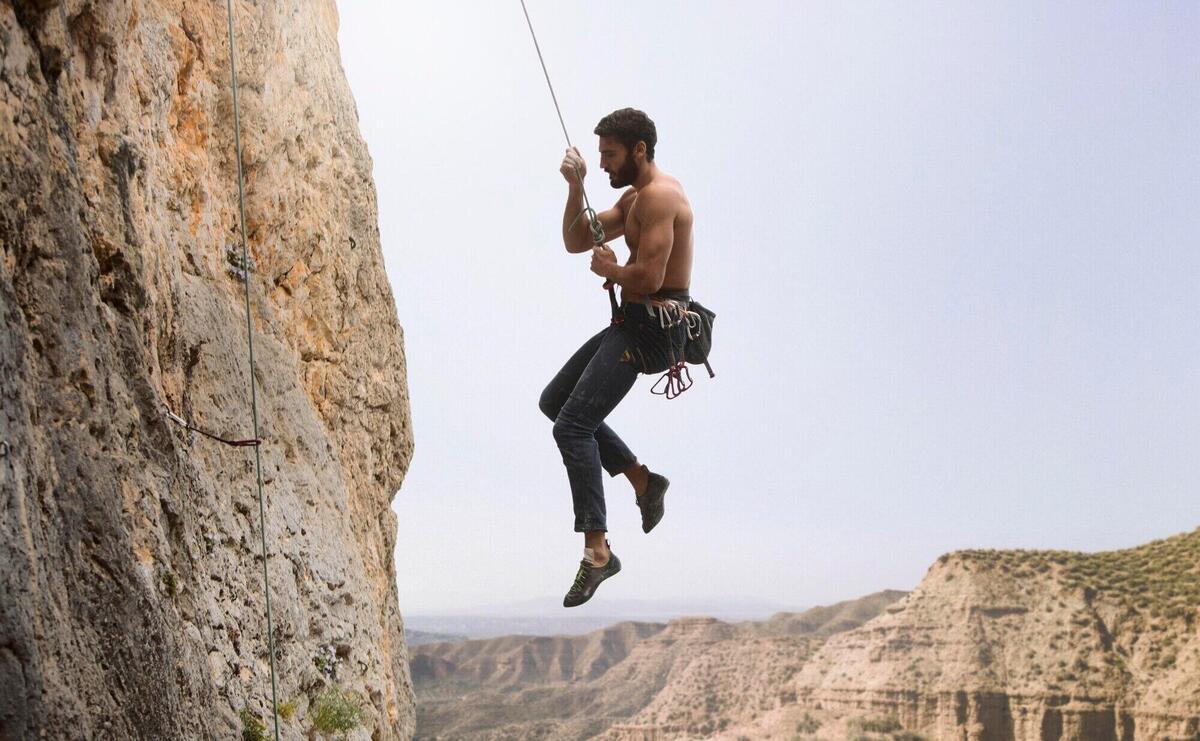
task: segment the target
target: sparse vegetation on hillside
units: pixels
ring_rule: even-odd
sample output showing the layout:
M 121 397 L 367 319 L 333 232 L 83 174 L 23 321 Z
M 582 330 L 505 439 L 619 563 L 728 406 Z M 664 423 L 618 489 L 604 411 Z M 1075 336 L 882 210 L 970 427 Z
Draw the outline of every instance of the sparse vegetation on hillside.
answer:
M 969 550 L 943 556 L 940 563 L 956 556 L 971 571 L 992 571 L 1015 580 L 1018 589 L 1029 595 L 1038 590 L 1035 584 L 1050 579 L 1080 599 L 1074 610 L 1061 598 L 1044 606 L 1047 612 L 1063 611 L 1070 618 L 1051 636 L 1048 646 L 1062 657 L 1048 673 L 1048 689 L 1057 690 L 1078 682 L 1102 681 L 1106 684 L 1118 683 L 1127 672 L 1126 658 L 1116 652 L 1105 652 L 1102 665 L 1083 656 L 1070 654 L 1089 650 L 1071 638 L 1097 630 L 1112 637 L 1121 634 L 1138 636 L 1140 660 L 1151 671 L 1171 670 L 1178 658 L 1177 639 L 1195 626 L 1200 608 L 1200 529 L 1134 548 L 1094 553 L 1059 551 L 997 550 Z M 1117 617 L 1105 626 L 1099 626 L 1092 606 L 1101 604 L 1117 608 Z
M 847 724 L 847 741 L 929 741 L 926 737 L 920 734 L 906 730 L 897 718 L 892 716 L 872 717 L 867 716 L 850 719 Z
M 868 717 L 852 719 L 849 724 L 852 729 L 868 733 L 877 733 L 888 734 L 902 730 L 902 725 L 895 717 Z
M 977 550 L 961 551 L 956 554 L 966 563 L 984 563 L 1019 580 L 1057 573 L 1066 588 L 1081 590 L 1089 601 L 1100 596 L 1153 618 L 1181 619 L 1191 623 L 1200 604 L 1200 529 L 1191 532 L 1155 541 L 1136 548 L 1095 553 L 1081 553 L 1065 551 L 997 550 Z
M 796 729 L 797 733 L 804 734 L 815 734 L 820 728 L 822 723 L 813 717 L 810 713 L 806 712 L 803 718 L 797 724 Z

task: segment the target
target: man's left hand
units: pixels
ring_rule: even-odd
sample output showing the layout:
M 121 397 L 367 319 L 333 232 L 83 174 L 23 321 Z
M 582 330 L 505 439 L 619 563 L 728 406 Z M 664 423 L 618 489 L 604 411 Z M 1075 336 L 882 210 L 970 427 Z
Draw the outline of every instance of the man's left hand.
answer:
M 605 245 L 593 246 L 593 254 L 590 268 L 592 272 L 607 279 L 611 279 L 613 268 L 617 266 L 617 260 L 615 254 L 610 248 Z

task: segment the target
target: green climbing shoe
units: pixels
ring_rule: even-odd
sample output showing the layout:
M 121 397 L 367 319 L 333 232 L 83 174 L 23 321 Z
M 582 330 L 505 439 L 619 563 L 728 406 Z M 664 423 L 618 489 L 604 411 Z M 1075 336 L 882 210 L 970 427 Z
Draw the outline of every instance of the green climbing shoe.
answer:
M 648 533 L 657 525 L 664 515 L 665 509 L 664 502 L 665 494 L 671 482 L 665 477 L 647 470 L 648 474 L 648 482 L 645 490 L 640 497 L 634 497 L 641 514 L 643 532 Z
M 588 601 L 591 597 L 600 583 L 619 572 L 621 568 L 620 560 L 610 551 L 608 561 L 602 566 L 594 566 L 592 561 L 586 557 L 580 562 L 580 566 L 572 586 L 564 598 L 563 607 L 572 607 L 580 605 Z

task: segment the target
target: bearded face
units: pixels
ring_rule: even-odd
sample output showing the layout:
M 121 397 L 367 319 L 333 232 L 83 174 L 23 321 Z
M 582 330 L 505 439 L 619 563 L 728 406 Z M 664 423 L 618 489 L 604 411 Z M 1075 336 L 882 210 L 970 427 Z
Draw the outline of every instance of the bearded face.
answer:
M 635 182 L 640 172 L 638 164 L 632 150 L 615 140 L 607 137 L 601 137 L 601 167 L 609 176 L 611 186 L 617 189 L 627 187 Z
M 609 172 L 611 186 L 616 189 L 627 187 L 635 181 L 639 173 L 639 168 L 631 153 L 626 151 L 625 156 L 621 163 L 613 170 Z

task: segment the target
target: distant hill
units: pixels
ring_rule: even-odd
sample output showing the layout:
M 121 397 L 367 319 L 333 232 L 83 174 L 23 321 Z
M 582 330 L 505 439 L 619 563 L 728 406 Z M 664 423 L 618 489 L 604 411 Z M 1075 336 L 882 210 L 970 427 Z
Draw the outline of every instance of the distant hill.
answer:
M 415 630 L 411 630 L 406 628 L 404 632 L 405 642 L 409 647 L 432 643 L 466 640 L 467 636 L 455 634 L 434 633 Z
M 1130 549 L 1089 554 L 1062 551 L 972 550 L 942 555 L 912 593 L 891 591 L 799 613 L 781 613 L 762 621 L 731 623 L 708 618 L 619 624 L 583 636 L 542 638 L 518 637 L 417 646 L 412 649 L 412 675 L 418 698 L 418 739 L 605 739 L 615 741 L 674 739 L 795 739 L 901 741 L 1199 741 L 1200 730 L 1200 529 Z
M 561 595 L 477 608 L 469 613 L 405 614 L 405 627 L 419 633 L 444 634 L 469 639 L 493 638 L 509 635 L 580 635 L 622 622 L 666 622 L 678 616 L 701 615 L 728 621 L 764 619 L 786 607 L 761 601 L 701 599 L 687 601 L 610 599 L 579 613 L 561 609 Z
M 711 684 L 721 699 L 714 706 L 721 715 L 753 717 L 740 708 L 749 694 L 774 704 L 779 685 L 789 679 L 831 631 L 859 625 L 905 593 L 888 592 L 799 614 L 781 613 L 763 622 L 726 623 L 712 618 L 681 618 L 665 623 L 624 622 L 585 635 L 542 637 L 517 636 L 413 646 L 409 663 L 418 697 L 418 739 L 589 738 L 656 705 L 663 690 L 677 683 L 690 686 L 699 679 Z

